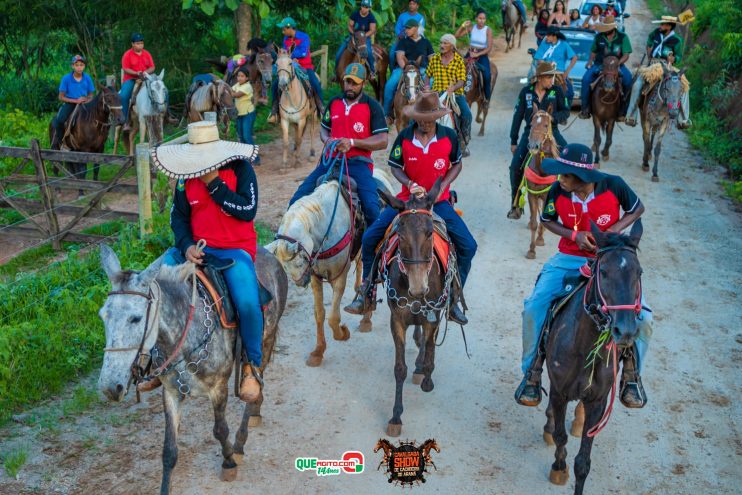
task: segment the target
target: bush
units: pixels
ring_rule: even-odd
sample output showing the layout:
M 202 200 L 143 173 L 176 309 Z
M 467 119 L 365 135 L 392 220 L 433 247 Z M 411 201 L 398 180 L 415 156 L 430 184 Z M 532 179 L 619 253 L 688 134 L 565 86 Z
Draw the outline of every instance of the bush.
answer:
M 0 113 L 0 146 L 11 146 L 28 147 L 32 139 L 39 139 L 43 149 L 49 144 L 48 129 L 49 124 L 54 116 L 54 113 L 44 114 L 39 117 L 26 111 L 17 108 Z
M 40 79 L 32 81 L 22 77 L 16 77 L 8 75 L 0 76 L 0 108 L 10 109 L 14 108 L 38 115 L 47 112 L 56 112 L 60 104 L 58 97 L 59 80 L 54 80 Z

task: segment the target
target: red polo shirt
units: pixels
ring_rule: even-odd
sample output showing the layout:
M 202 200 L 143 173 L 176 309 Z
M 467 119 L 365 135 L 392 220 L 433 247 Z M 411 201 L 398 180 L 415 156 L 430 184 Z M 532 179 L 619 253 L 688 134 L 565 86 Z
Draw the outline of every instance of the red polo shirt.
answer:
M 138 72 L 143 72 L 152 67 L 154 67 L 154 63 L 151 55 L 148 51 L 143 49 L 141 53 L 137 54 L 133 48 L 126 51 L 122 57 L 121 64 L 123 69 L 129 69 Z M 123 76 L 123 82 L 133 79 L 137 77 L 125 72 Z
M 349 105 L 341 95 L 331 99 L 327 106 L 321 121 L 322 127 L 329 131 L 331 138 L 336 139 L 345 138 L 358 140 L 363 139 L 382 132 L 388 132 L 383 110 L 378 102 L 363 93 L 356 102 Z M 371 151 L 352 146 L 346 154 L 348 159 L 360 156 L 371 159 Z
M 449 169 L 461 161 L 461 155 L 458 139 L 454 130 L 436 123 L 436 135 L 424 149 L 414 134 L 415 124 L 402 130 L 397 137 L 392 147 L 388 162 L 391 167 L 402 169 L 409 178 L 427 190 L 431 189 L 438 178 L 444 177 Z M 397 197 L 404 201 L 408 201 L 410 197 L 410 190 L 405 183 Z M 446 187 L 441 193 L 439 201 L 448 200 L 450 196 L 450 187 Z
M 561 187 L 559 182 L 555 182 L 549 191 L 544 209 L 540 219 L 545 222 L 560 221 L 565 228 L 573 229 L 577 225 L 577 231 L 591 231 L 590 221 L 594 222 L 601 231 L 605 231 L 621 218 L 621 209 L 626 214 L 633 213 L 640 204 L 640 200 L 634 192 L 621 177 L 606 174 L 606 178 L 596 183 L 592 194 L 583 202 L 571 193 L 565 192 Z M 595 257 L 594 253 L 590 253 L 579 249 L 578 245 L 570 239 L 561 237 L 558 247 L 559 251 L 565 254 L 584 257 Z

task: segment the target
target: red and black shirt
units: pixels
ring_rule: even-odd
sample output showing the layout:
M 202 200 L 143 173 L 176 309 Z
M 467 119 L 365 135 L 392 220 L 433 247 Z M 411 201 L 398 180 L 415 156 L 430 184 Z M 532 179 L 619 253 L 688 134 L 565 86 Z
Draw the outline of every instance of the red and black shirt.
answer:
M 374 99 L 363 93 L 356 102 L 348 104 L 342 96 L 338 96 L 330 100 L 323 115 L 321 122 L 322 127 L 329 131 L 331 138 L 336 139 L 344 138 L 353 139 L 363 139 L 379 133 L 388 132 L 383 110 L 380 104 Z M 359 156 L 371 159 L 371 151 L 352 146 L 346 155 L 348 159 Z
M 417 126 L 413 124 L 402 130 L 398 135 L 392 147 L 388 161 L 391 167 L 402 169 L 409 178 L 427 190 L 431 189 L 438 178 L 443 178 L 451 167 L 461 162 L 461 154 L 458 138 L 454 130 L 436 123 L 436 133 L 433 139 L 424 148 L 414 134 L 414 130 Z M 401 193 L 396 196 L 403 201 L 408 201 L 410 197 L 409 188 L 404 183 Z M 448 200 L 450 196 L 449 186 L 439 196 L 439 201 Z
M 626 214 L 634 213 L 641 203 L 637 196 L 621 177 L 606 174 L 605 178 L 595 184 L 593 192 L 584 202 L 574 194 L 564 191 L 561 187 L 559 182 L 555 182 L 549 191 L 544 209 L 540 218 L 544 222 L 560 221 L 565 228 L 573 229 L 577 225 L 577 231 L 591 231 L 590 221 L 594 222 L 601 231 L 605 231 L 621 218 L 621 209 Z M 584 257 L 594 257 L 594 253 L 582 251 L 575 242 L 570 239 L 561 237 L 558 247 L 559 251 L 565 254 Z
M 238 160 L 219 169 L 218 176 L 207 185 L 199 178 L 179 180 L 176 185 L 170 220 L 175 237 L 176 246 L 184 253 L 200 239 L 204 239 L 209 247 L 221 249 L 243 249 L 255 260 L 257 248 L 257 236 L 253 222 L 257 211 L 258 195 L 257 180 L 252 166 L 246 161 Z

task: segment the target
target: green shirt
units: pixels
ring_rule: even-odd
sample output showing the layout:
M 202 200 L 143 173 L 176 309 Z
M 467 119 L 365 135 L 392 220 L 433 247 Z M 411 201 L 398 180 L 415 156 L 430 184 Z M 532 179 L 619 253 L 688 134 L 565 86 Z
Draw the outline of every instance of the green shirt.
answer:
M 663 36 L 658 27 L 650 33 L 647 40 L 647 47 L 651 49 L 650 54 L 652 58 L 658 58 L 666 60 L 669 54 L 673 53 L 675 60 L 674 64 L 677 65 L 682 61 L 683 49 L 683 41 L 673 30 L 670 36 Z
M 610 41 L 605 33 L 600 33 L 595 36 L 591 51 L 596 54 L 595 61 L 595 65 L 602 65 L 604 57 L 609 56 L 617 56 L 619 59 L 624 55 L 632 53 L 632 48 L 628 36 L 624 33 L 617 31 L 613 39 Z

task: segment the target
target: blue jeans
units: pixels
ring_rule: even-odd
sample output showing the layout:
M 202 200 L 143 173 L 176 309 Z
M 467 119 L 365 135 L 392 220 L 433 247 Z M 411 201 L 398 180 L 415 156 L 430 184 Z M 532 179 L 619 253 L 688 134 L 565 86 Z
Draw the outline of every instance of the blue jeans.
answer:
M 522 315 L 522 342 L 523 348 L 521 368 L 524 374 L 529 370 L 536 357 L 540 335 L 551 304 L 557 295 L 562 292 L 564 278 L 568 275 L 575 275 L 580 267 L 586 262 L 587 258 L 565 254 L 558 252 L 545 263 L 530 296 L 524 300 L 524 307 Z M 639 329 L 639 334 L 635 342 L 637 353 L 637 368 L 640 373 L 647 350 L 652 331 L 652 312 L 643 308 L 637 317 Z
M 477 249 L 477 244 L 464 222 L 449 202 L 446 200 L 437 202 L 433 207 L 433 211 L 445 221 L 448 233 L 456 249 L 457 260 L 462 286 L 464 286 L 470 270 L 472 261 Z M 387 229 L 399 212 L 388 205 L 381 213 L 375 223 L 366 229 L 362 241 L 363 279 L 367 279 L 370 273 L 375 255 L 375 249 L 384 236 Z
M 321 100 L 323 99 L 323 94 L 321 84 L 314 70 L 310 69 L 304 69 L 294 62 L 294 71 L 303 71 L 307 74 L 310 85 L 314 93 L 318 95 Z M 275 64 L 273 67 L 273 74 L 271 86 L 271 92 L 274 103 L 279 96 L 278 93 L 278 80 Z
M 582 79 L 581 96 L 581 104 L 583 108 L 589 108 L 590 104 L 590 86 L 598 76 L 602 66 L 600 65 L 594 65 L 587 69 Z M 619 69 L 624 98 L 627 98 L 630 94 L 632 82 L 632 74 L 626 66 L 622 64 Z
M 376 189 L 377 185 L 369 168 L 369 163 L 361 160 L 350 158 L 348 162 L 349 175 L 356 181 L 358 193 L 367 227 L 372 225 L 379 216 L 380 209 L 379 200 Z M 328 166 L 324 166 L 320 163 L 301 184 L 289 202 L 289 207 L 300 198 L 310 195 L 315 189 L 318 180 L 328 172 Z
M 122 110 L 125 122 L 128 121 L 129 106 L 133 91 L 136 83 L 136 79 L 130 79 L 123 83 L 119 94 L 121 100 L 122 106 Z
M 528 141 L 530 132 L 530 128 L 526 127 L 518 143 L 517 149 L 513 155 L 510 166 L 511 200 L 511 206 L 515 199 L 518 189 L 523 178 L 525 168 L 524 163 L 528 153 Z M 553 135 L 559 147 L 562 148 L 568 144 L 557 128 L 553 126 Z
M 367 59 L 370 70 L 373 72 L 375 71 L 375 62 L 373 54 L 371 39 L 370 37 L 366 37 L 366 44 L 367 52 L 369 55 Z M 347 47 L 349 42 L 350 37 L 346 37 L 341 44 L 336 54 L 335 61 L 336 68 L 339 62 L 341 56 Z
M 484 55 L 476 58 L 476 65 L 481 69 L 483 76 L 484 91 L 485 97 L 489 102 L 491 95 L 491 69 L 488 56 Z
M 239 317 L 239 329 L 243 344 L 243 351 L 247 360 L 259 368 L 262 363 L 262 352 L 263 318 L 259 300 L 259 287 L 253 260 L 247 252 L 241 249 L 219 249 L 206 247 L 204 251 L 220 259 L 233 259 L 235 264 L 223 272 L 231 297 Z M 185 262 L 184 256 L 178 249 L 173 247 L 166 251 L 163 264 L 173 266 Z
M 237 129 L 237 135 L 239 142 L 247 144 L 254 144 L 253 133 L 253 129 L 256 118 L 257 112 L 254 110 L 247 114 L 238 116 L 236 123 Z M 259 156 L 254 160 L 253 164 L 260 164 L 260 158 Z
M 55 144 L 57 148 L 61 145 L 61 141 L 64 136 L 66 123 L 70 116 L 73 112 L 77 105 L 69 102 L 64 102 L 60 108 L 52 123 L 55 130 L 55 138 L 51 144 L 54 149 Z
M 527 12 L 525 6 L 521 0 L 513 0 L 513 3 L 518 10 L 520 14 L 523 25 L 527 25 Z M 502 12 L 503 18 L 503 26 L 504 24 L 504 20 L 506 11 L 503 6 Z
M 472 115 L 471 110 L 466 100 L 465 95 L 460 95 L 456 94 L 455 99 L 460 109 L 460 117 L 462 129 L 461 128 L 462 134 L 466 137 L 467 141 L 471 135 L 471 131 Z
M 392 106 L 397 87 L 403 74 L 403 69 L 398 66 L 395 67 L 385 85 L 383 99 L 383 105 L 385 116 L 392 116 Z M 421 68 L 421 76 L 425 77 L 425 68 Z

